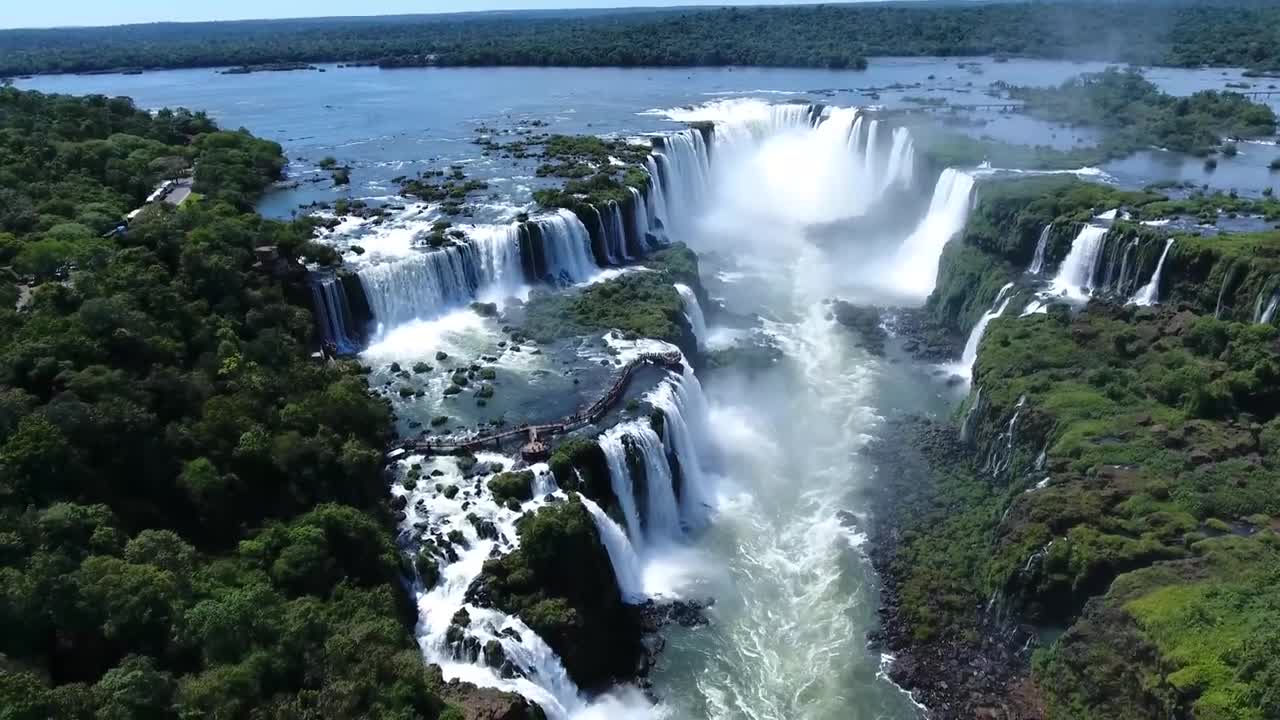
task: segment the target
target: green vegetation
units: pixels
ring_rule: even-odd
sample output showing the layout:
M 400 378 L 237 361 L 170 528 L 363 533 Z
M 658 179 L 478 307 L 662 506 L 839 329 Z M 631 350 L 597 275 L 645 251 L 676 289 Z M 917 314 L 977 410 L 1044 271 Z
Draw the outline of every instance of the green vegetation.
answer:
M 622 603 L 612 566 L 590 515 L 575 494 L 570 499 L 542 507 L 536 513 L 526 514 L 518 523 L 520 547 L 505 556 L 485 562 L 483 573 L 468 591 L 468 601 L 493 606 L 517 614 L 557 652 L 571 676 L 586 689 L 605 689 L 618 679 L 630 679 L 642 654 L 639 625 L 631 610 Z
M 1065 717 L 1131 717 L 1136 707 L 1157 712 L 1166 707 L 1187 706 L 1196 718 L 1219 720 L 1267 720 L 1280 705 L 1280 664 L 1273 649 L 1280 640 L 1280 607 L 1276 595 L 1276 582 L 1280 575 L 1280 545 L 1274 532 L 1265 532 L 1250 538 L 1227 536 L 1198 541 L 1192 546 L 1193 558 L 1180 564 L 1165 563 L 1120 577 L 1110 590 L 1060 642 L 1053 652 L 1041 654 L 1038 664 L 1043 686 Z M 1127 662 L 1134 649 L 1159 654 L 1167 663 L 1163 673 L 1147 675 Z
M 1232 92 L 1201 91 L 1183 99 L 1166 95 L 1137 71 L 1110 68 L 1102 72 L 1084 74 L 1055 88 L 1009 87 L 1011 97 L 1024 101 L 1032 114 L 1054 121 L 1100 127 L 1107 133 L 1100 151 L 1109 157 L 1152 146 L 1178 151 L 1204 154 L 1219 146 L 1223 137 L 1272 136 L 1276 127 L 1276 116 L 1268 106 L 1250 101 L 1243 96 Z M 1228 143 L 1223 149 L 1223 155 L 1234 154 L 1235 146 Z
M 679 244 L 648 257 L 645 263 L 655 271 L 631 272 L 610 280 L 588 286 L 576 292 L 554 292 L 535 289 L 526 305 L 522 327 L 524 334 L 540 342 L 549 342 L 566 337 L 596 333 L 612 329 L 620 331 L 630 337 L 645 337 L 665 340 L 684 347 L 692 347 L 691 332 L 684 315 L 682 300 L 673 286 L 674 282 L 695 283 L 690 286 L 698 289 L 696 254 Z
M 494 498 L 500 503 L 504 503 L 508 500 L 513 499 L 520 501 L 527 501 L 532 499 L 532 485 L 535 477 L 532 472 L 527 470 L 519 472 L 506 472 L 495 475 L 488 483 L 488 487 Z
M 310 361 L 312 320 L 294 273 L 256 270 L 254 248 L 273 245 L 287 264 L 306 248 L 310 226 L 266 221 L 245 210 L 283 165 L 278 146 L 241 133 L 220 132 L 202 115 L 173 110 L 149 114 L 120 99 L 49 96 L 0 90 L 0 266 L 13 261 L 40 281 L 27 308 L 0 305 L 0 621 L 0 713 L 6 717 L 439 717 L 438 675 L 428 674 L 413 640 L 381 472 L 382 452 L 391 424 L 387 406 L 370 398 L 357 366 Z M 122 235 L 100 236 L 149 193 L 155 181 L 195 162 L 200 202 L 149 208 Z
M 868 56 L 946 56 L 979 55 L 1102 60 L 1184 66 L 1217 65 L 1277 69 L 1280 62 L 1272 29 L 1280 25 L 1280 11 L 1270 4 L 1239 0 L 1200 2 L 1141 0 L 1125 3 L 1058 1 L 1026 4 L 840 6 L 652 10 L 603 12 L 564 11 L 491 14 L 344 18 L 4 31 L 0 36 L 0 75 L 156 67 L 289 66 L 322 61 L 376 63 L 386 67 L 429 65 L 702 66 L 740 65 L 864 68 Z

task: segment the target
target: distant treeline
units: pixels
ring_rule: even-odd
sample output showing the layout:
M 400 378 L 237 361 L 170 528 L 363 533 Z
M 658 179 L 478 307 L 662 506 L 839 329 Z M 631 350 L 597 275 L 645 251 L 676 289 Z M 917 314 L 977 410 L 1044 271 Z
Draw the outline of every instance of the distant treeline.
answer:
M 1258 0 L 1090 2 L 1050 2 L 968 5 L 938 4 L 858 5 L 564 13 L 514 13 L 169 24 L 0 32 L 0 76 L 38 73 L 257 65 L 284 62 L 360 62 L 390 67 L 433 64 L 445 66 L 534 65 L 577 66 L 749 66 L 862 68 L 868 56 L 935 56 L 996 55 L 1062 59 L 1089 59 L 1177 66 L 1212 65 L 1280 69 L 1280 4 Z

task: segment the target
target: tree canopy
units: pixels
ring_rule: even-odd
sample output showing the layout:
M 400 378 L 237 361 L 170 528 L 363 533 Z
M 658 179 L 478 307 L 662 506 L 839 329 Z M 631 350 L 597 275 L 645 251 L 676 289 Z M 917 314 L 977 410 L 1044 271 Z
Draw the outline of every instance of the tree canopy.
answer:
M 276 65 L 329 61 L 374 63 L 389 67 L 421 65 L 701 66 L 733 65 L 862 68 L 867 56 L 931 56 L 994 55 L 1070 59 L 1088 59 L 1181 66 L 1222 65 L 1280 69 L 1280 8 L 1263 0 L 1135 0 L 1120 2 L 1058 0 L 1049 2 L 959 4 L 929 3 L 824 5 L 782 7 L 538 13 L 498 13 L 145 25 L 0 32 L 0 75 L 127 69 Z
M 140 112 L 126 100 L 51 96 L 0 88 L 0 287 L 14 288 L 15 270 L 32 274 L 29 303 L 0 305 L 0 628 L 0 717 L 13 718 L 339 717 L 434 718 L 444 709 L 411 636 L 381 472 L 381 453 L 391 424 L 386 406 L 371 398 L 357 368 L 312 362 L 313 325 L 292 257 L 307 247 L 308 226 L 266 221 L 246 208 L 280 172 L 280 147 L 242 132 L 220 132 L 205 116 L 184 111 Z M 168 173 L 193 164 L 199 199 L 176 207 L 149 205 L 123 233 L 102 237 Z M 264 265 L 253 251 L 260 246 L 276 246 L 281 262 Z

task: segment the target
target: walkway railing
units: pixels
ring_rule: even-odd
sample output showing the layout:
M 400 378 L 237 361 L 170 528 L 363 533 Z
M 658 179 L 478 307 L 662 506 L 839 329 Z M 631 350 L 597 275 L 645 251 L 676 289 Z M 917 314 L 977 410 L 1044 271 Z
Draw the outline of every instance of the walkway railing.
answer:
M 500 449 L 504 442 L 523 437 L 545 438 L 571 431 L 600 420 L 623 396 L 635 371 L 643 365 L 654 365 L 679 372 L 683 365 L 683 358 L 680 352 L 674 351 L 667 353 L 644 353 L 627 364 L 611 384 L 607 392 L 590 405 L 573 414 L 551 423 L 532 425 L 527 423 L 504 430 L 468 437 L 441 437 L 407 440 L 396 445 L 391 448 L 417 454 L 440 455 L 461 454 L 487 448 Z

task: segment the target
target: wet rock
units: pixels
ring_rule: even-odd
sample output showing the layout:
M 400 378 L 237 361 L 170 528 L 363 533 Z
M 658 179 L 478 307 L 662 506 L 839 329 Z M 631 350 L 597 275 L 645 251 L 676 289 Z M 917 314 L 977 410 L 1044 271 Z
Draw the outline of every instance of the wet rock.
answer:
M 855 332 L 859 340 L 859 345 L 874 355 L 883 355 L 888 334 L 881 325 L 882 319 L 882 310 L 874 306 L 858 306 L 842 301 L 837 301 L 832 306 L 834 318 L 839 323 Z
M 483 646 L 483 656 L 485 664 L 496 669 L 502 667 L 506 660 L 505 652 L 501 644 L 498 640 L 490 640 Z

